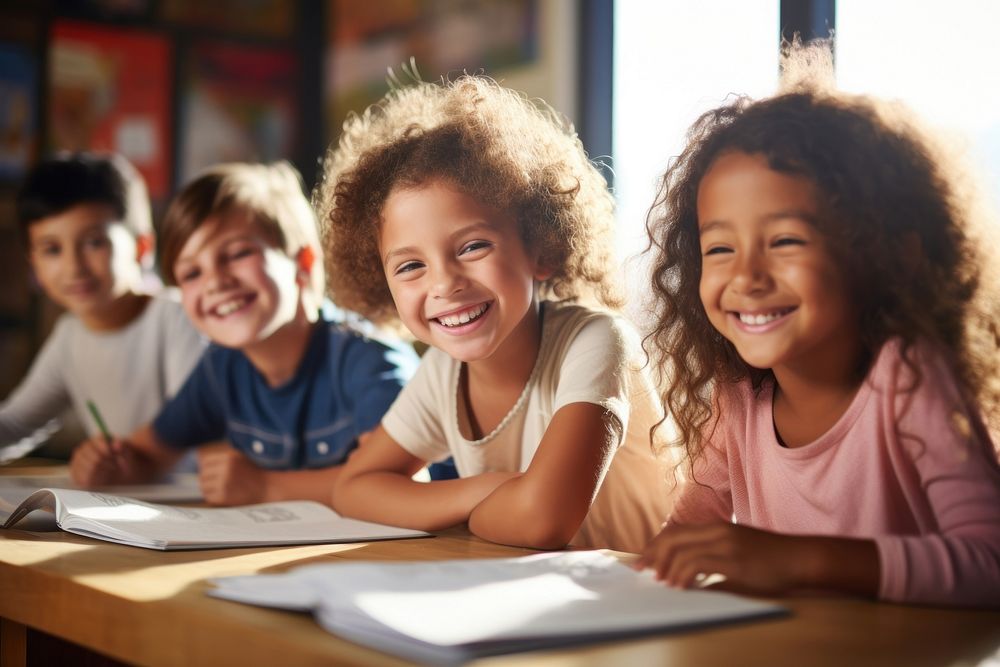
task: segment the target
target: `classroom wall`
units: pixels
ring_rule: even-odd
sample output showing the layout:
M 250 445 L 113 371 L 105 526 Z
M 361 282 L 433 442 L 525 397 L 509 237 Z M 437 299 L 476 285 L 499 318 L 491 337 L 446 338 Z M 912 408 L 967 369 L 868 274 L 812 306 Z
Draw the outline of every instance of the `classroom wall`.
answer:
M 384 93 L 386 72 L 415 56 L 422 78 L 432 80 L 466 71 L 482 71 L 531 96 L 544 98 L 575 121 L 578 115 L 578 14 L 575 0 L 383 0 L 361 3 L 350 0 L 258 0 L 253 3 L 229 0 L 43 0 L 30 3 L 0 1 L 0 119 L 4 132 L 0 150 L 0 366 L 0 401 L 18 384 L 59 313 L 34 286 L 14 224 L 14 194 L 21 175 L 39 156 L 59 149 L 112 148 L 125 153 L 145 173 L 157 221 L 171 196 L 199 168 L 216 161 L 289 159 L 300 170 L 309 188 L 318 174 L 318 159 L 336 135 L 345 109 L 361 110 Z

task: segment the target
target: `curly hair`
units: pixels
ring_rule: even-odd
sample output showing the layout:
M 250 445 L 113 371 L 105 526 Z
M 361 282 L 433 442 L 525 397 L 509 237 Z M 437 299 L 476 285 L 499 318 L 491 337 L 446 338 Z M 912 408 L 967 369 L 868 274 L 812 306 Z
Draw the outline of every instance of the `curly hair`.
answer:
M 613 276 L 613 199 L 603 178 L 587 156 L 571 124 L 542 102 L 534 102 L 484 76 L 463 75 L 455 80 L 438 83 L 419 82 L 390 91 L 380 102 L 346 120 L 339 144 L 326 155 L 323 178 L 312 195 L 323 232 L 329 291 L 334 302 L 379 324 L 400 324 L 382 267 L 379 251 L 379 234 L 385 202 L 395 188 L 418 188 L 440 178 L 494 209 L 513 215 L 525 246 L 538 252 L 540 263 L 553 274 L 540 285 L 540 298 L 593 299 L 612 309 L 622 304 Z
M 1000 298 L 986 293 L 996 287 L 983 273 L 991 268 L 983 254 L 985 244 L 977 244 L 976 230 L 982 228 L 954 160 L 899 107 L 826 89 L 822 77 L 811 82 L 805 77 L 775 97 L 755 102 L 743 97 L 705 113 L 690 127 L 686 149 L 669 165 L 647 219 L 651 250 L 655 249 L 653 276 L 655 328 L 643 344 L 657 366 L 664 405 L 673 416 L 690 464 L 699 456 L 719 417 L 715 402 L 727 385 L 748 380 L 757 392 L 773 372 L 751 367 L 710 323 L 699 296 L 701 265 L 696 197 L 702 177 L 722 154 L 734 152 L 763 156 L 774 171 L 806 177 L 816 186 L 820 216 L 815 222 L 842 271 L 859 314 L 863 358 L 859 381 L 882 344 L 892 337 L 901 339 L 904 354 L 918 339 L 946 352 L 967 400 L 978 402 L 987 420 L 1000 418 L 1000 334 Z M 793 46 L 788 52 L 800 49 L 814 59 L 816 47 Z

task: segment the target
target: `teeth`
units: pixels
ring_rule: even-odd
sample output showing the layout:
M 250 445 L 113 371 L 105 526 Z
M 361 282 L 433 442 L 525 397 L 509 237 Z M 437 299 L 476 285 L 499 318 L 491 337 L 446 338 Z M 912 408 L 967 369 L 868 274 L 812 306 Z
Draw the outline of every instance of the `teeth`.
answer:
M 246 303 L 247 299 L 243 297 L 224 302 L 214 309 L 217 316 L 224 317 L 240 308 Z
M 762 325 L 775 320 L 783 316 L 789 312 L 788 310 L 784 310 L 766 314 L 753 314 L 739 313 L 739 318 L 742 323 L 750 325 Z
M 488 304 L 485 303 L 456 315 L 445 316 L 437 318 L 438 322 L 447 327 L 456 327 L 467 323 L 478 318 L 487 310 Z

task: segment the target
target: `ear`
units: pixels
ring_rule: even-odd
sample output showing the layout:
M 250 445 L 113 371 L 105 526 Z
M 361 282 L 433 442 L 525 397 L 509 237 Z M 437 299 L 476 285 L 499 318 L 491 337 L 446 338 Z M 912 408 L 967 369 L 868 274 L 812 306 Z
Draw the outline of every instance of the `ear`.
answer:
M 150 258 L 155 247 L 155 243 L 152 235 L 143 234 L 136 237 L 136 261 L 141 264 L 148 258 Z
M 547 266 L 540 258 L 535 258 L 533 261 L 534 266 L 533 275 L 534 279 L 538 282 L 543 282 L 551 278 L 555 271 Z
M 304 276 L 307 281 L 310 276 L 316 259 L 314 250 L 308 246 L 303 246 L 298 252 L 296 256 L 296 263 L 300 274 Z

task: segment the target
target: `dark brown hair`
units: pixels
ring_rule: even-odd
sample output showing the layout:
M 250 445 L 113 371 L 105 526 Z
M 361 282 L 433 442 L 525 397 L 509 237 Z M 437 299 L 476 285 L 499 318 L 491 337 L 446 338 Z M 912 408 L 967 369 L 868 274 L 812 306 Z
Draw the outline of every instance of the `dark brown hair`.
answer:
M 982 277 L 987 265 L 974 238 L 978 218 L 962 192 L 963 182 L 944 151 L 901 109 L 868 98 L 840 94 L 803 80 L 791 91 L 757 102 L 742 97 L 702 115 L 689 130 L 687 146 L 668 168 L 646 223 L 654 256 L 655 328 L 643 344 L 658 366 L 663 403 L 674 418 L 690 463 L 697 457 L 718 416 L 714 393 L 729 384 L 748 380 L 757 391 L 772 374 L 769 369 L 755 369 L 741 359 L 734 346 L 711 325 L 699 296 L 701 265 L 696 198 L 702 177 L 720 156 L 731 151 L 763 156 L 773 170 L 805 177 L 816 186 L 820 215 L 816 223 L 841 268 L 860 318 L 859 326 L 866 360 L 871 360 L 887 339 L 901 338 L 904 353 L 919 340 L 945 353 L 967 398 L 978 402 L 988 420 L 997 418 L 1000 396 L 997 385 L 1000 338 L 997 334 L 1000 300 L 985 293 L 996 288 Z

